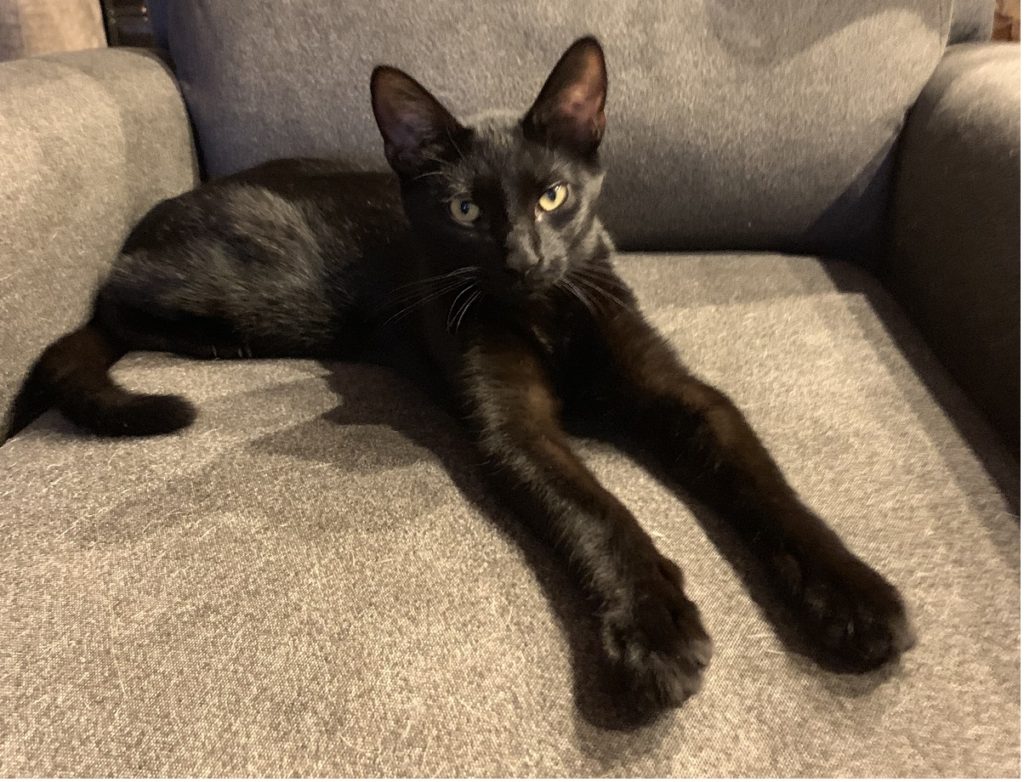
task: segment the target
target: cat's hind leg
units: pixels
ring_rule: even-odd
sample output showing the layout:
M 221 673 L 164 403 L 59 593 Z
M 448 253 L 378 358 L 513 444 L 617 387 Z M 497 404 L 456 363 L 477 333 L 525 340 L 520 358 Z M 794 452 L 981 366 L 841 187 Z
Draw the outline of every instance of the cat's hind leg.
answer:
M 263 344 L 253 346 L 252 341 L 242 336 L 226 318 L 210 315 L 195 314 L 182 310 L 174 310 L 152 305 L 144 306 L 117 301 L 101 292 L 97 300 L 94 318 L 104 331 L 114 337 L 129 350 L 168 352 L 199 359 L 220 359 L 265 357 L 272 354 Z

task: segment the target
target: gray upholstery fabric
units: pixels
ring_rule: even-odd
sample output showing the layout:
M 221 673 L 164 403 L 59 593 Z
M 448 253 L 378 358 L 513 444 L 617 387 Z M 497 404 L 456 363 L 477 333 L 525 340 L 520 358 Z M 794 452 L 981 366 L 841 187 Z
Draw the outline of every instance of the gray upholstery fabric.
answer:
M 601 699 L 589 697 L 593 649 L 578 604 L 557 563 L 484 498 L 470 455 L 454 426 L 383 369 L 302 362 L 193 362 L 165 356 L 133 354 L 115 370 L 133 388 L 183 391 L 201 405 L 196 427 L 179 435 L 135 442 L 87 438 L 50 413 L 0 450 L 0 772 L 4 775 L 233 775 L 1019 776 L 1019 539 L 1017 467 L 879 288 L 853 266 L 798 257 L 662 255 L 621 260 L 651 316 L 693 365 L 735 397 L 796 485 L 853 546 L 906 592 L 921 639 L 894 675 L 827 675 L 785 648 L 690 510 L 649 476 L 602 445 L 580 444 L 590 464 L 682 565 L 718 648 L 703 691 L 683 709 L 650 726 L 623 732 Z
M 579 34 L 596 33 L 606 44 L 610 75 L 605 216 L 620 245 L 661 249 L 778 248 L 860 256 L 874 245 L 885 199 L 891 151 L 905 114 L 941 57 L 951 18 L 951 0 L 761 0 L 662 0 L 640 3 L 611 0 L 565 3 L 543 1 L 417 3 L 389 0 L 370 4 L 297 0 L 285 4 L 271 0 L 183 0 L 155 10 L 167 39 L 210 173 L 232 172 L 268 158 L 305 154 L 340 157 L 360 168 L 384 168 L 385 162 L 369 106 L 368 81 L 372 65 L 385 61 L 408 70 L 464 117 L 495 106 L 526 110 L 558 56 Z
M 892 242 L 887 281 L 950 372 L 991 418 L 1011 448 L 1020 449 L 1020 44 L 964 44 L 950 49 L 910 115 L 902 140 L 891 221 Z
M 153 55 L 139 50 L 117 49 L 33 58 L 0 64 L 0 309 L 6 326 L 0 330 L 0 410 L 5 412 L 26 369 L 47 344 L 84 317 L 93 290 L 130 228 L 154 202 L 192 187 L 197 176 L 187 114 L 174 80 L 163 63 Z
M 0 62 L 39 54 L 97 48 L 106 45 L 101 5 L 91 0 L 1 0 L 0 5 Z

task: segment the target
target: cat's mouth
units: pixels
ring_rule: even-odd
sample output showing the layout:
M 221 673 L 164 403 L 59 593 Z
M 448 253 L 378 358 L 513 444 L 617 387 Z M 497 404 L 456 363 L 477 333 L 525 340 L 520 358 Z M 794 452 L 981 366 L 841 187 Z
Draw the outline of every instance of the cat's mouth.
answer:
M 549 266 L 543 267 L 538 265 L 524 271 L 520 271 L 506 268 L 496 282 L 502 291 L 515 298 L 530 300 L 536 300 L 543 297 L 555 288 L 564 274 L 562 270 Z

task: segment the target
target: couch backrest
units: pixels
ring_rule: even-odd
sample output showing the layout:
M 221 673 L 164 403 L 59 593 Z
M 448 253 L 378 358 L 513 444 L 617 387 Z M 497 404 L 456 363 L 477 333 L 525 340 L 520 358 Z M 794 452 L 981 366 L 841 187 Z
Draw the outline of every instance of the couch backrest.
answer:
M 382 169 L 386 166 L 370 109 L 367 80 L 374 63 L 391 63 L 409 71 L 463 117 L 494 106 L 526 109 L 563 49 L 580 34 L 595 33 L 605 45 L 610 74 L 604 219 L 621 246 L 654 249 L 779 248 L 857 257 L 875 245 L 883 212 L 894 144 L 906 113 L 943 54 L 955 10 L 952 0 L 675 0 L 504 1 L 306 0 L 176 0 L 153 3 L 195 124 L 201 156 L 210 175 L 228 173 L 276 156 L 311 155 L 340 157 L 357 169 Z
M 950 30 L 948 36 L 948 44 L 954 44 L 975 41 L 986 41 L 991 39 L 994 24 L 995 8 L 996 4 L 995 0 L 954 0 Z

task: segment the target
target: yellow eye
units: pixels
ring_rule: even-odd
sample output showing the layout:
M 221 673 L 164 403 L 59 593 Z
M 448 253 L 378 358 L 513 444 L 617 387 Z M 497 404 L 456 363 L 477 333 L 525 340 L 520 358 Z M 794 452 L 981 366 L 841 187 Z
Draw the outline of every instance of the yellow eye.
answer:
M 550 212 L 560 207 L 565 201 L 567 197 L 568 189 L 566 185 L 562 184 L 555 184 L 548 188 L 542 195 L 538 201 L 539 208 L 546 212 Z
M 468 225 L 474 222 L 480 215 L 480 210 L 478 206 L 469 199 L 462 197 L 457 197 L 450 200 L 449 205 L 449 210 L 451 215 L 457 222 Z

